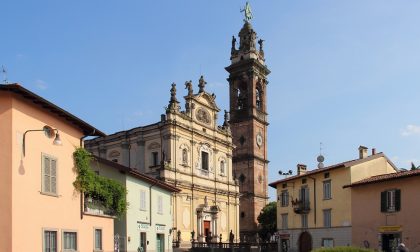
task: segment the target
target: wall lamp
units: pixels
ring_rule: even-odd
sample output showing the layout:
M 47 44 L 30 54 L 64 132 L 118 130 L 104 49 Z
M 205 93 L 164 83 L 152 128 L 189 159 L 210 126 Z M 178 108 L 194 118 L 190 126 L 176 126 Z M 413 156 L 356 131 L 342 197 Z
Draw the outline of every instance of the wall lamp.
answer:
M 61 146 L 62 144 L 59 133 L 58 134 L 58 129 L 55 129 L 47 125 L 45 125 L 42 129 L 30 130 L 25 131 L 23 135 L 23 141 L 22 145 L 23 149 L 23 154 L 25 157 L 25 142 L 26 134 L 30 132 L 40 131 L 44 132 L 45 136 L 49 138 L 51 138 L 55 137 L 53 143 L 55 145 Z

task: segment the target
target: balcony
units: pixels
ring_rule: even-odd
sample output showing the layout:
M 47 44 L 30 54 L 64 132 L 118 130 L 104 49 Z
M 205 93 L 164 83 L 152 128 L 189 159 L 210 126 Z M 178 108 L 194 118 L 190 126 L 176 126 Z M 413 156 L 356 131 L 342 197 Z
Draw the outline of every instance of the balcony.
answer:
M 90 198 L 91 197 L 85 197 L 84 204 L 84 213 L 87 214 L 91 215 L 110 216 L 115 216 L 115 212 L 111 209 L 105 206 L 105 205 L 102 201 Z
M 310 209 L 310 204 L 309 200 L 304 200 L 306 201 L 296 199 L 294 200 L 292 200 L 292 205 L 295 213 L 298 214 L 305 214 L 309 213 Z

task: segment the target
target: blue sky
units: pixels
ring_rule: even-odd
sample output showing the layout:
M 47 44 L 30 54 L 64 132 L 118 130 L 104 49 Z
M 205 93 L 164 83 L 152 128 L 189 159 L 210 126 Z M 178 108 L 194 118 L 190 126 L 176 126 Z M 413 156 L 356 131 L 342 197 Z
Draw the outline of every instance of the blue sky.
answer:
M 307 164 L 309 169 L 315 169 L 321 141 L 326 165 L 357 158 L 357 147 L 363 145 L 384 152 L 399 167 L 410 167 L 411 160 L 420 166 L 420 28 L 420 1 L 347 0 L 257 1 L 250 1 L 254 17 L 252 23 L 259 37 L 264 39 L 266 62 L 272 73 L 268 76 L 269 150 L 269 183 L 279 179 L 278 170 L 295 170 L 297 162 Z M 246 1 L 96 1 L 67 1 L 47 0 L 33 1 L 3 0 L 0 5 L 2 16 L 0 47 L 0 65 L 6 66 L 9 82 L 17 82 L 74 114 L 107 133 L 128 129 L 158 121 L 169 100 L 170 83 L 178 83 L 178 99 L 185 93 L 183 82 L 191 79 L 197 86 L 200 75 L 204 75 L 208 83 L 207 89 L 217 95 L 217 104 L 223 109 L 228 109 L 228 74 L 223 68 L 229 65 L 231 35 L 237 35 L 243 23 L 240 9 Z M 270 190 L 270 196 L 274 199 L 274 190 Z

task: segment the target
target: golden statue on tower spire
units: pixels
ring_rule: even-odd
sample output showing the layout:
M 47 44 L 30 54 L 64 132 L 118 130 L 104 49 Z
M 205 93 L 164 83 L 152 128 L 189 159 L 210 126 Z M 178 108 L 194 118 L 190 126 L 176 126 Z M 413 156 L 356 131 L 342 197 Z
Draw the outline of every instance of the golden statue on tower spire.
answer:
M 247 1 L 245 6 L 244 9 L 243 9 L 239 11 L 244 12 L 245 17 L 244 22 L 245 22 L 249 23 L 250 21 L 253 17 L 251 8 L 249 2 Z

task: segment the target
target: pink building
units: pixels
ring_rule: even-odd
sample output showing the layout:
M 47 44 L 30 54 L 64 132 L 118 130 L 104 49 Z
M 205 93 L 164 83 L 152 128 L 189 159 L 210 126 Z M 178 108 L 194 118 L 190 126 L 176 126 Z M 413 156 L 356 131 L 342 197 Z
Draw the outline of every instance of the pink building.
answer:
M 0 85 L 0 167 L 1 171 L 0 182 L 0 229 L 2 233 L 0 237 L 0 251 L 47 251 L 51 252 L 60 251 L 113 251 L 113 219 L 105 216 L 89 215 L 83 212 L 81 194 L 77 192 L 72 184 L 75 180 L 76 174 L 72 155 L 75 149 L 81 145 L 83 137 L 88 135 L 103 136 L 103 133 L 71 114 L 17 84 Z
M 352 245 L 360 247 L 369 247 L 380 251 L 395 252 L 399 243 L 403 243 L 412 251 L 420 251 L 420 203 L 419 199 L 420 185 L 420 170 L 409 171 L 380 175 L 361 180 L 346 186 L 351 188 L 352 214 Z

